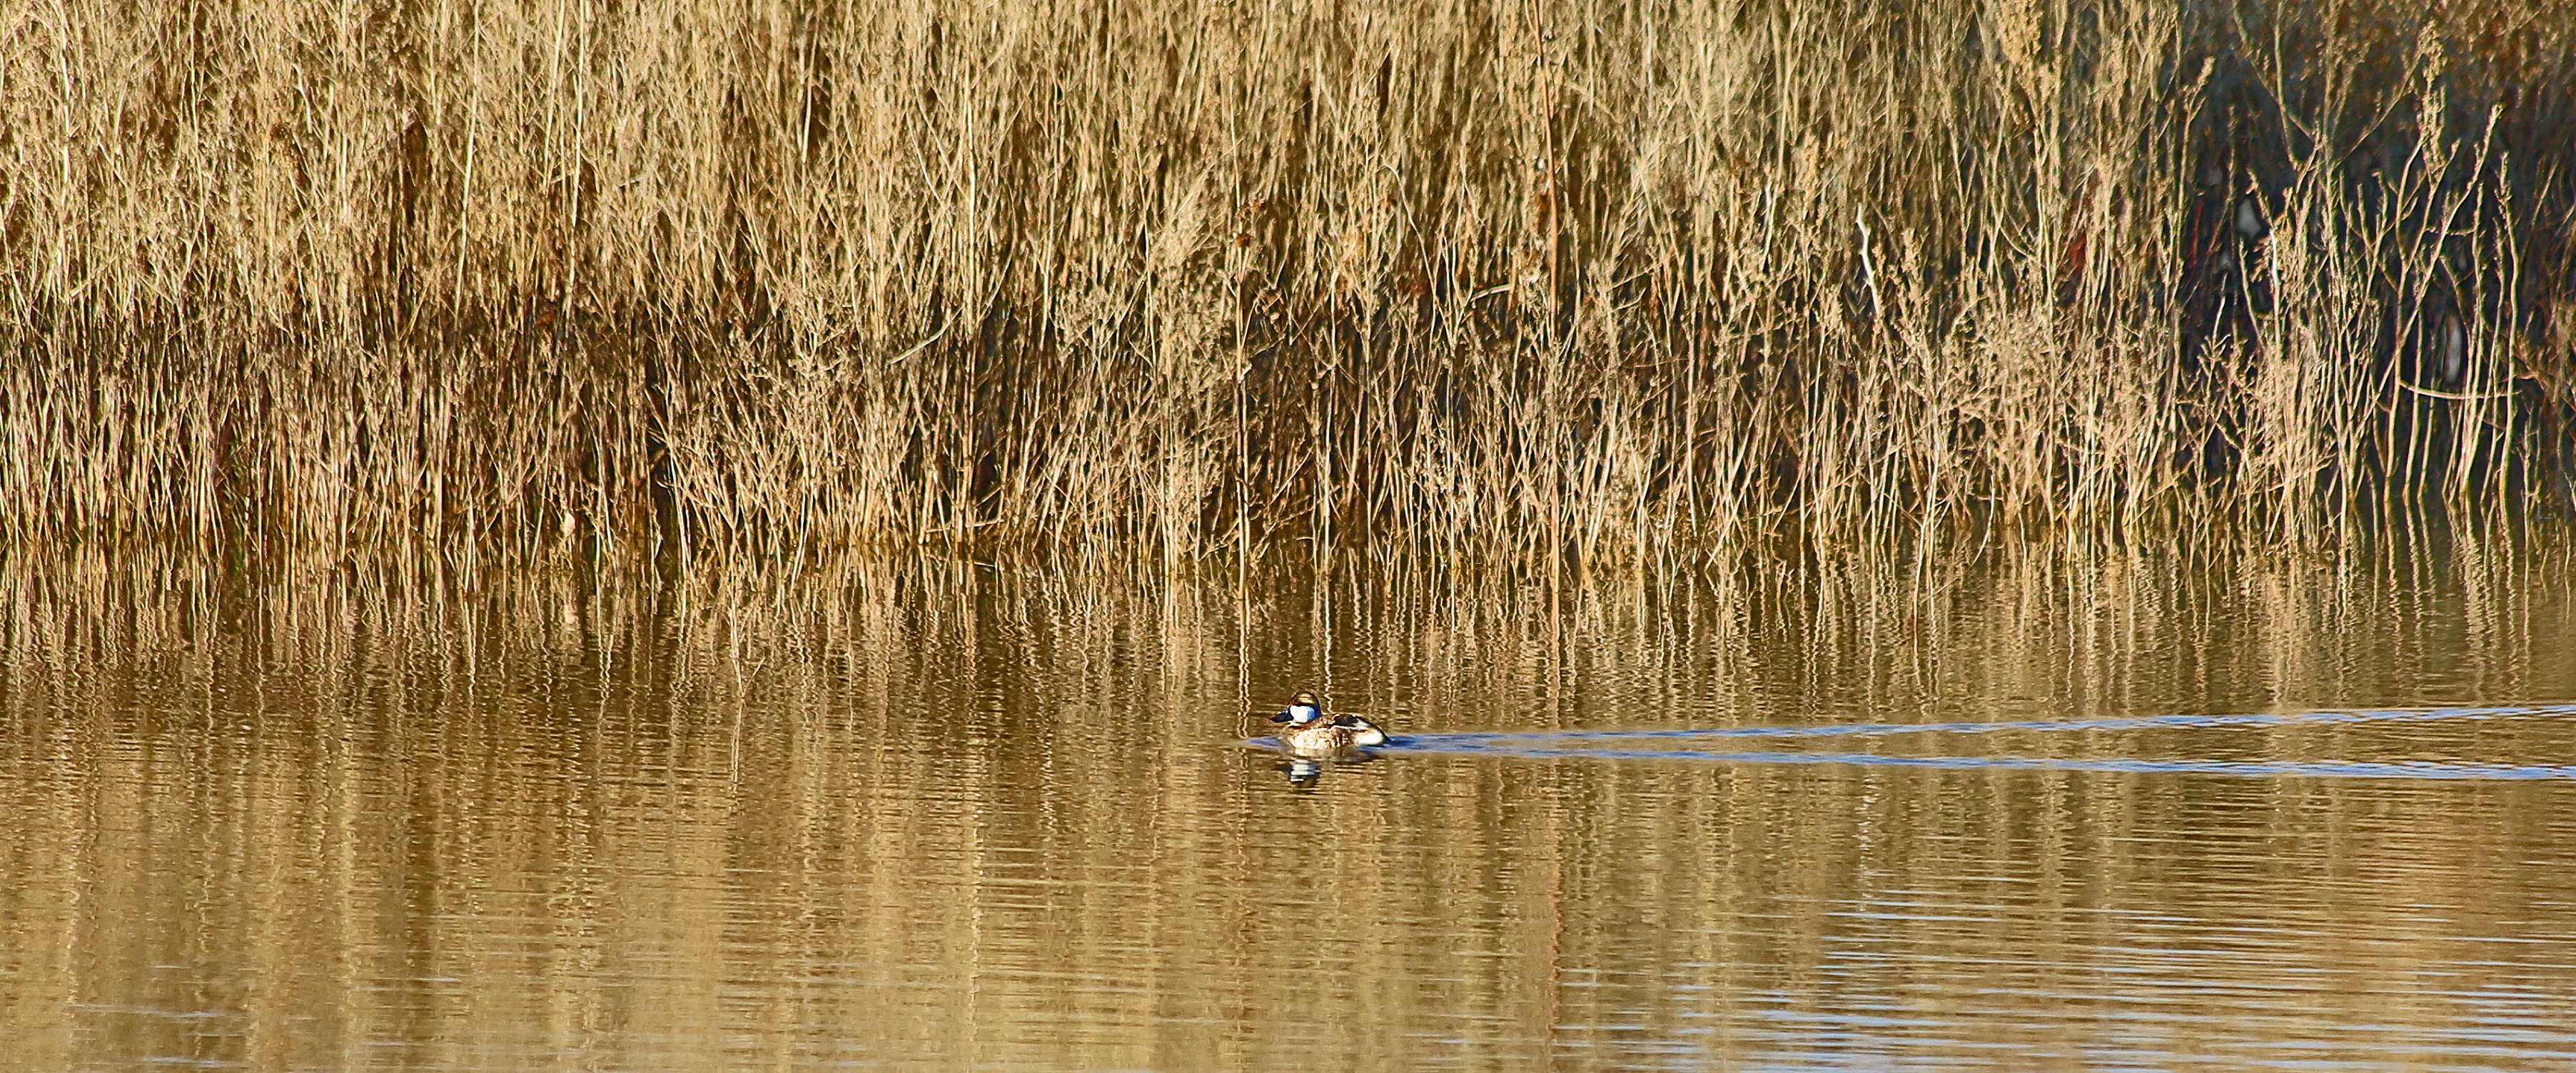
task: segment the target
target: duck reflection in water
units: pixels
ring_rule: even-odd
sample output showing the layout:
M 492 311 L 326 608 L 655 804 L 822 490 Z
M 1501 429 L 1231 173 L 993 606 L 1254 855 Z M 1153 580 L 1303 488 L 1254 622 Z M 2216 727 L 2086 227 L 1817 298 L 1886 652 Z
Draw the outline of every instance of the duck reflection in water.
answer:
M 1291 752 L 1284 762 L 1275 765 L 1274 769 L 1285 775 L 1289 783 L 1298 790 L 1309 790 L 1318 785 L 1327 770 L 1373 762 L 1378 758 L 1366 749 L 1353 748 L 1339 753 L 1319 755 L 1304 755 Z
M 1291 785 L 1301 790 L 1313 788 L 1321 779 L 1323 772 L 1323 763 L 1313 758 L 1296 756 L 1276 768 L 1285 774 Z

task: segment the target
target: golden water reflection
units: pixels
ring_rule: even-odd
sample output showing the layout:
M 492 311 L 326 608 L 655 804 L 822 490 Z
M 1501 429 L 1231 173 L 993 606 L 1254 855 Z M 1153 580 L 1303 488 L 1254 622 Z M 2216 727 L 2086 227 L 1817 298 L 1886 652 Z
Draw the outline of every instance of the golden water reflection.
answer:
M 2576 782 L 2355 778 L 1389 752 L 1295 787 L 1240 713 L 1309 685 L 1411 732 L 1703 728 L 2557 703 L 2576 696 L 2576 571 L 2563 541 L 2329 556 L 2059 553 L 1938 570 L 1859 564 L 1522 585 L 1338 569 L 1267 576 L 929 561 L 609 568 L 579 561 L 478 573 L 388 565 L 224 566 L 171 557 L 18 559 L 6 570 L 0 735 L 0 1033 L 23 1068 L 312 1067 L 1520 1068 L 2356 1065 L 2564 1069 L 2576 1050 Z M 2549 765 L 2576 757 L 2576 717 L 2548 714 L 2413 721 L 1986 733 L 1818 742 L 1813 750 L 1923 756 Z

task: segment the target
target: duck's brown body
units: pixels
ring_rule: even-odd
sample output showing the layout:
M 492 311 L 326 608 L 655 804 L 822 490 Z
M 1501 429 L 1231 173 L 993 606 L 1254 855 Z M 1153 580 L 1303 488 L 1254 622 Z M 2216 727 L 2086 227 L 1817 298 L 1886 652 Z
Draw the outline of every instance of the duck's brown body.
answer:
M 1387 737 L 1383 730 L 1364 718 L 1352 715 L 1342 715 L 1318 720 L 1317 724 L 1283 731 L 1279 736 L 1284 744 L 1297 752 L 1318 753 L 1342 752 L 1357 748 L 1385 744 Z
M 1388 740 L 1385 732 L 1370 720 L 1354 714 L 1323 714 L 1312 693 L 1300 692 L 1287 709 L 1271 717 L 1273 721 L 1289 724 L 1276 735 L 1291 751 L 1306 755 L 1330 755 L 1382 744 Z

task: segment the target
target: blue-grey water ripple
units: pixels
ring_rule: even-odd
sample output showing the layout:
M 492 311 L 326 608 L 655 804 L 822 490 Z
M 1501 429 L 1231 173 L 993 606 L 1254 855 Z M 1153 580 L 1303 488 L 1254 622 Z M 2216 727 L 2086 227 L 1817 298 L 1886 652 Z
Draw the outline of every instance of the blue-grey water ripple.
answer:
M 1928 756 L 1851 752 L 1725 751 L 1678 748 L 1630 748 L 1599 744 L 1704 739 L 1870 737 L 1931 733 L 2114 731 L 2458 721 L 2576 716 L 2576 703 L 2480 707 L 2344 710 L 2076 719 L 1696 728 L 1417 733 L 1397 735 L 1374 752 L 1494 755 L 1529 758 L 1584 758 L 1705 761 L 1742 764 L 1805 764 L 2203 774 L 2257 777 L 2292 776 L 2434 779 L 2576 780 L 2576 765 L 2416 761 L 2288 761 L 2006 756 Z M 1274 746 L 1276 739 L 1260 738 L 1252 744 Z

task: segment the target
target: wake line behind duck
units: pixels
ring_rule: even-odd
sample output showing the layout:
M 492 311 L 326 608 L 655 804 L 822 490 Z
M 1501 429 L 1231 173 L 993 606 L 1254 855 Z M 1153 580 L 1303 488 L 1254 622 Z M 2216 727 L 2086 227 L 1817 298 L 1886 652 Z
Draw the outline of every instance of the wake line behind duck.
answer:
M 1634 730 L 1562 730 L 1428 733 L 1406 736 L 1399 745 L 1417 751 L 1511 751 L 1526 747 L 1580 747 L 1587 742 L 1639 742 L 1658 739 L 1873 737 L 1905 734 L 2091 731 L 2289 726 L 2389 722 L 2435 722 L 2576 716 L 2576 703 L 2487 707 L 2327 710 L 2265 713 L 2185 714 L 2101 718 L 1966 722 L 1828 724 Z
M 1315 759 L 1367 760 L 1383 750 L 1404 753 L 1562 758 L 1707 761 L 1744 764 L 1830 764 L 2236 775 L 2437 779 L 2576 780 L 2576 766 L 2472 762 L 2230 761 L 2179 759 L 2002 756 L 1908 756 L 1861 753 L 1724 752 L 1697 749 L 1621 747 L 1677 739 L 1870 737 L 1906 734 L 2207 729 L 2334 724 L 2576 717 L 2576 704 L 2352 710 L 1976 722 L 1894 723 L 1631 730 L 1576 730 L 1426 733 L 1392 737 L 1363 716 L 1324 714 L 1311 693 L 1300 693 L 1288 707 L 1269 719 L 1286 725 L 1275 742 L 1305 765 L 1311 781 Z

